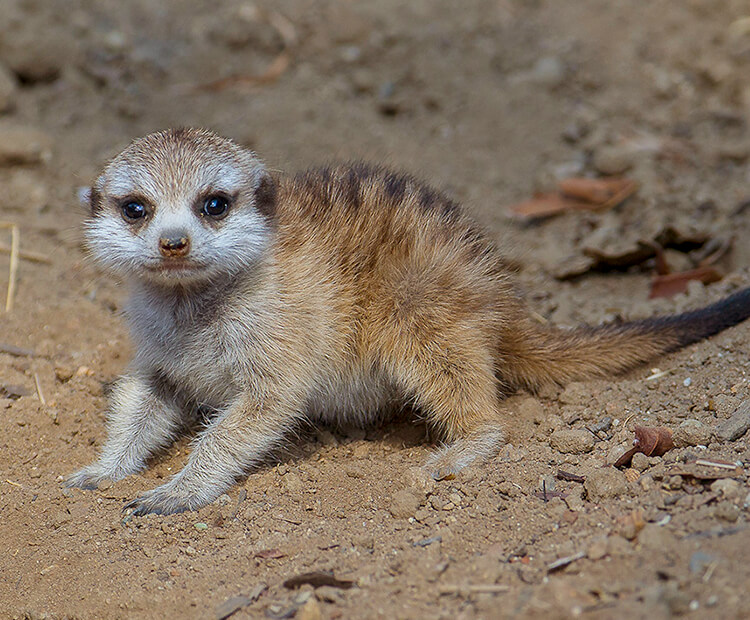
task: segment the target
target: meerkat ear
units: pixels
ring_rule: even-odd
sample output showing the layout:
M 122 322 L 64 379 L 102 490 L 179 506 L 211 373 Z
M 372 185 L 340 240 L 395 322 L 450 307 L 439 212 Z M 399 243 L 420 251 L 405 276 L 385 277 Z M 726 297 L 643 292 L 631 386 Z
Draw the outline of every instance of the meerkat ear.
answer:
M 103 177 L 99 177 L 93 186 L 89 187 L 80 187 L 78 191 L 78 197 L 80 205 L 89 211 L 92 215 L 97 213 L 100 209 L 101 203 L 101 192 L 96 188 L 101 186 L 103 182 Z
M 82 186 L 77 189 L 77 195 L 78 201 L 80 206 L 84 208 L 90 208 L 92 189 L 91 187 Z
M 265 217 L 272 218 L 276 209 L 276 185 L 274 180 L 269 173 L 264 171 L 255 189 L 255 206 Z

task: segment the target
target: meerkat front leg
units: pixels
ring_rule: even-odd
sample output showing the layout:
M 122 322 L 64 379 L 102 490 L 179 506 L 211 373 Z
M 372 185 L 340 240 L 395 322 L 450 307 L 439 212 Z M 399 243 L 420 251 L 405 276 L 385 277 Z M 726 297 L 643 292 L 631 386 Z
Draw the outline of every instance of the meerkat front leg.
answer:
M 148 492 L 125 505 L 124 509 L 132 509 L 134 515 L 143 515 L 151 513 L 166 514 L 198 509 L 212 502 L 253 466 L 257 464 L 275 447 L 280 443 L 286 433 L 302 416 L 302 399 L 290 399 L 287 393 L 283 399 L 271 397 L 259 398 L 255 395 L 244 393 L 224 413 L 215 418 L 200 435 L 185 467 L 166 483 Z
M 152 377 L 134 375 L 121 377 L 113 389 L 108 420 L 108 436 L 99 459 L 70 476 L 66 482 L 66 486 L 94 489 L 102 479 L 120 480 L 145 468 L 147 458 L 159 449 L 167 446 L 182 423 L 183 413 L 175 399 L 169 397 L 166 389 L 160 389 L 158 381 Z

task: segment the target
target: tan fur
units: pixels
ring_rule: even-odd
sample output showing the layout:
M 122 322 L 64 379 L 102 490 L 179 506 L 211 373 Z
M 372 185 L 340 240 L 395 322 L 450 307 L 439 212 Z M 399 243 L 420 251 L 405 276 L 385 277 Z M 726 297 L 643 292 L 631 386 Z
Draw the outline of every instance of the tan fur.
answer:
M 217 413 L 198 439 L 186 468 L 171 481 L 129 504 L 138 514 L 198 508 L 214 499 L 279 443 L 302 420 L 367 423 L 402 401 L 414 404 L 447 445 L 430 459 L 429 468 L 437 478 L 454 473 L 475 459 L 490 457 L 500 444 L 505 416 L 500 405 L 503 392 L 623 370 L 680 344 L 672 328 L 616 327 L 565 332 L 543 328 L 529 319 L 496 248 L 450 200 L 406 175 L 357 164 L 273 179 L 255 156 L 224 139 L 199 129 L 155 133 L 134 143 L 107 167 L 92 190 L 92 214 L 87 233 L 94 257 L 131 280 L 132 292 L 127 312 L 138 351 L 131 370 L 120 382 L 113 404 L 109 438 L 100 460 L 71 477 L 71 485 L 91 487 L 104 477 L 118 479 L 143 468 L 147 457 L 171 439 L 189 412 L 208 406 Z M 235 197 L 225 220 L 196 215 L 203 199 L 218 191 Z M 190 240 L 187 256 L 159 255 L 157 248 L 167 234 Z M 151 215 L 125 224 L 119 210 L 127 199 L 141 201 Z M 200 266 L 178 277 L 172 268 L 194 259 Z

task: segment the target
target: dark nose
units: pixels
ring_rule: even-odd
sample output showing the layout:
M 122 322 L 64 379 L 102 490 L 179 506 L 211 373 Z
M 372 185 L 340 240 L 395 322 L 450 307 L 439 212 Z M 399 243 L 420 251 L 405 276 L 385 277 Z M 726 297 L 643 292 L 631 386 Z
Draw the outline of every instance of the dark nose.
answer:
M 161 235 L 159 241 L 159 249 L 162 256 L 169 258 L 177 258 L 186 256 L 190 250 L 190 240 L 187 234 L 180 232 L 166 232 Z

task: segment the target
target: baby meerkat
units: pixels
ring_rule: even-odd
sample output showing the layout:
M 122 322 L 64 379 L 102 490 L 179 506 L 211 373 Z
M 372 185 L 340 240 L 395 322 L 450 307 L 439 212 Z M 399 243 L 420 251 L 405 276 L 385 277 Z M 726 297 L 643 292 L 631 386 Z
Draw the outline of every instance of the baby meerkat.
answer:
M 603 327 L 568 330 L 547 328 L 532 320 L 515 292 L 498 249 L 452 201 L 407 175 L 360 164 L 309 171 L 293 177 L 272 176 L 253 153 L 204 129 L 180 129 L 158 132 L 136 140 L 108 164 L 91 189 L 86 235 L 91 252 L 102 266 L 127 279 L 131 289 L 125 312 L 137 350 L 130 368 L 113 388 L 107 440 L 98 460 L 69 477 L 68 485 L 93 489 L 101 479 L 119 480 L 144 468 L 149 457 L 170 442 L 200 408 L 215 412 L 196 440 L 185 468 L 164 484 L 125 505 L 137 514 L 168 513 L 200 508 L 214 500 L 283 441 L 286 434 L 302 422 L 364 424 L 400 402 L 412 403 L 446 443 L 426 463 L 435 478 L 445 478 L 476 460 L 494 456 L 503 439 L 502 425 L 509 421 L 501 406 L 502 393 L 620 371 L 723 330 L 750 316 L 750 288 L 696 312 Z

